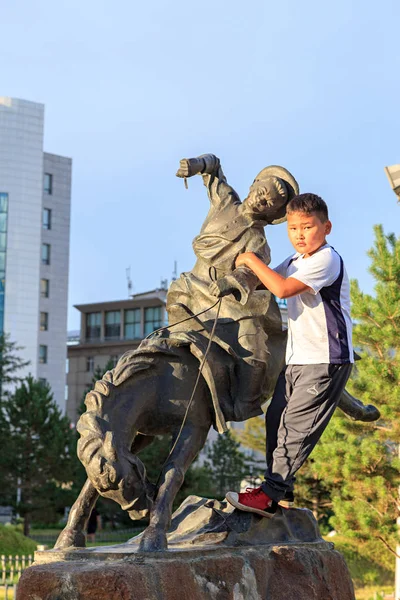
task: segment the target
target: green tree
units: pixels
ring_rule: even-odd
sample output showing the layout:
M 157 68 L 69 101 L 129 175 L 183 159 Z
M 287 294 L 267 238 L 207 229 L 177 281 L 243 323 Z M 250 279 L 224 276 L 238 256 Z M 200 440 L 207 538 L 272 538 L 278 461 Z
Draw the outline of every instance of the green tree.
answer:
M 370 271 L 376 281 L 374 295 L 363 293 L 356 280 L 352 281 L 352 315 L 355 322 L 353 342 L 362 355 L 362 360 L 356 363 L 353 376 L 349 383 L 350 390 L 366 402 L 379 405 L 382 417 L 377 423 L 365 424 L 354 423 L 337 415 L 324 435 L 323 442 L 315 450 L 313 457 L 320 475 L 331 484 L 334 515 L 331 520 L 334 527 L 349 536 L 354 536 L 367 541 L 380 540 L 390 552 L 395 553 L 397 537 L 396 519 L 400 516 L 398 490 L 399 482 L 400 404 L 400 240 L 393 234 L 385 235 L 382 226 L 378 225 L 375 229 L 374 247 L 368 253 L 371 259 Z
M 16 342 L 11 342 L 9 334 L 0 334 L 0 400 L 3 395 L 10 393 L 9 389 L 10 385 L 19 383 L 23 379 L 16 374 L 24 367 L 29 365 L 29 361 L 24 360 L 19 356 L 19 352 L 24 348 L 18 346 Z
M 210 491 L 213 489 L 212 478 L 209 471 L 206 467 L 197 465 L 195 461 L 189 468 L 186 473 L 184 481 L 174 501 L 174 508 L 177 508 L 188 495 L 196 495 L 204 497 L 210 497 Z M 139 453 L 140 460 L 144 463 L 149 480 L 156 483 L 166 460 L 172 447 L 172 441 L 171 436 L 165 435 L 155 436 L 154 441 Z
M 254 477 L 254 461 L 240 450 L 240 442 L 236 441 L 230 430 L 217 437 L 216 441 L 209 445 L 206 451 L 207 460 L 205 461 L 204 465 L 211 478 L 213 495 L 220 499 L 224 498 L 227 491 L 231 490 L 239 489 L 241 480 L 245 478 L 248 479 Z
M 11 343 L 9 334 L 0 334 L 0 439 L 1 443 L 0 462 L 0 504 L 10 504 L 12 495 L 9 485 L 10 465 L 12 465 L 13 457 L 10 442 L 10 428 L 2 404 L 2 400 L 8 399 L 13 387 L 22 380 L 18 373 L 21 369 L 30 363 L 22 359 L 18 353 L 23 349 L 14 342 Z
M 29 365 L 29 361 L 24 360 L 19 356 L 19 352 L 24 348 L 18 346 L 16 342 L 11 342 L 9 334 L 2 333 L 4 334 L 0 334 L 0 438 L 6 444 L 6 435 L 7 427 L 4 420 L 4 415 L 1 409 L 1 400 L 11 393 L 13 385 L 17 384 L 23 380 L 17 373 L 24 367 Z
M 32 519 L 39 514 L 55 515 L 64 505 L 63 486 L 68 487 L 72 479 L 73 463 L 72 456 L 74 451 L 75 439 L 74 433 L 71 429 L 68 418 L 63 416 L 53 398 L 50 388 L 28 376 L 12 394 L 3 399 L 2 406 L 6 428 L 7 448 L 0 465 L 2 484 L 7 483 L 8 498 L 24 520 L 24 534 L 28 535 Z M 17 489 L 21 495 L 17 502 Z

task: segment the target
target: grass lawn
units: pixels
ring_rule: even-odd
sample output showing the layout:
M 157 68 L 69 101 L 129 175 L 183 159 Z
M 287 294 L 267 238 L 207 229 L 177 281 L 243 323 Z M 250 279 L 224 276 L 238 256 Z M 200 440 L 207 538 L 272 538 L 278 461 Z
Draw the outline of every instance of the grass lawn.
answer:
M 393 587 L 383 586 L 375 586 L 371 587 L 367 587 L 354 590 L 356 595 L 356 600 L 375 600 L 377 592 L 380 595 L 383 591 L 389 598 L 391 594 L 394 594 L 394 589 Z

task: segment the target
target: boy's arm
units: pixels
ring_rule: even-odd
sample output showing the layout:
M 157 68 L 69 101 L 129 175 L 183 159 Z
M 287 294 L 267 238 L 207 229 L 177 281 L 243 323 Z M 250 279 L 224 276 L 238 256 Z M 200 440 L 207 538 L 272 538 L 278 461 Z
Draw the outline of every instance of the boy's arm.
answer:
M 305 292 L 311 291 L 311 288 L 297 279 L 290 277 L 286 278 L 281 275 L 264 264 L 254 253 L 246 252 L 247 253 L 240 254 L 236 260 L 235 267 L 245 266 L 251 269 L 265 286 L 269 290 L 275 295 L 280 298 L 289 298 Z

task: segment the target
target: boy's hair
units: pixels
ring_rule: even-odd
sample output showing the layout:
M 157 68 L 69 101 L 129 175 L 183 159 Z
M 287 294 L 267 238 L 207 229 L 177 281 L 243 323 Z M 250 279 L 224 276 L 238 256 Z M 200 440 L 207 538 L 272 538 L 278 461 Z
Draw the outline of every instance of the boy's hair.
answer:
M 316 194 L 309 193 L 305 193 L 296 196 L 289 201 L 286 208 L 286 213 L 288 214 L 297 212 L 301 212 L 307 214 L 315 213 L 322 223 L 326 222 L 329 219 L 328 208 L 324 200 Z

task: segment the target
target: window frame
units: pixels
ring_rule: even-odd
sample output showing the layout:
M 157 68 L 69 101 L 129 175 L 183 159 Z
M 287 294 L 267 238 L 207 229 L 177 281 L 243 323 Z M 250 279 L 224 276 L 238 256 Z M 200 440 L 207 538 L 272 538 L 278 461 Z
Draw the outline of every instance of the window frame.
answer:
M 45 265 L 49 266 L 51 263 L 51 245 L 48 243 L 43 242 L 42 244 L 42 248 L 41 261 L 42 265 Z M 43 251 L 46 249 L 46 252 Z M 46 254 L 46 256 L 43 255 Z
M 47 364 L 48 362 L 48 346 L 44 344 L 40 344 L 39 347 L 39 364 Z M 43 354 L 42 356 L 42 349 L 44 349 Z
M 148 335 L 162 326 L 162 305 L 157 305 L 155 306 L 149 306 L 144 308 L 144 336 Z M 148 311 L 154 311 L 158 309 L 159 311 L 159 318 L 157 318 L 147 319 Z M 151 323 L 151 329 L 147 326 Z
M 120 339 L 121 333 L 121 310 L 108 310 L 110 311 L 105 311 L 104 316 L 104 340 L 111 340 Z M 109 323 L 107 321 L 109 315 L 111 314 L 117 317 L 117 321 Z
M 45 311 L 41 311 L 40 314 L 40 331 L 48 331 L 49 327 L 49 313 Z M 44 321 L 43 323 L 42 321 L 42 316 L 44 316 L 45 314 Z
M 49 173 L 44 173 L 44 176 L 43 189 L 46 194 L 51 195 L 53 194 L 53 174 Z
M 52 228 L 52 209 L 44 207 L 43 206 L 42 219 L 42 225 L 43 229 L 47 230 L 51 230 Z M 47 215 L 48 218 L 46 222 L 45 215 Z
M 46 278 L 41 278 L 40 283 L 40 294 L 41 298 L 49 298 L 50 286 L 50 280 Z M 42 290 L 42 282 L 46 282 L 45 286 L 45 290 Z
M 86 313 L 85 334 L 85 340 L 90 342 L 91 341 L 97 341 L 101 339 L 101 316 L 102 314 L 99 310 L 94 312 Z M 93 315 L 96 316 L 95 320 L 96 322 L 92 324 L 88 322 Z M 95 335 L 91 334 L 92 329 L 95 333 L 96 331 Z
M 132 308 L 130 309 L 124 309 L 124 317 L 123 327 L 124 339 L 127 340 L 142 339 L 142 313 L 141 308 Z M 134 316 L 138 314 L 139 320 L 128 321 L 127 318 L 128 313 L 133 313 Z M 133 336 L 129 336 L 127 333 L 127 327 L 133 327 Z M 138 335 L 135 333 L 138 332 Z

